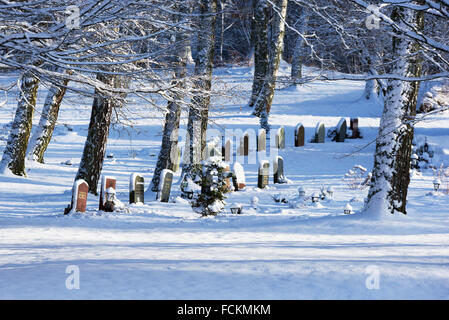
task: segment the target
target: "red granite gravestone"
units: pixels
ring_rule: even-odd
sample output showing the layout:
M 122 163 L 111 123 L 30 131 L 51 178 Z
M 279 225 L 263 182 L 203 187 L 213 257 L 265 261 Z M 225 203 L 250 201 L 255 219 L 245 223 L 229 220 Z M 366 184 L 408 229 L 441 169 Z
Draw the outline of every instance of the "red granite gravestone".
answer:
M 352 134 L 351 139 L 355 139 L 360 138 L 360 133 L 358 123 L 358 118 L 351 118 L 350 121 L 350 129 L 352 130 Z
M 101 184 L 100 197 L 99 206 L 99 210 L 105 211 L 106 195 L 106 191 L 108 188 L 112 188 L 116 191 L 116 178 L 111 176 L 103 176 L 102 179 Z
M 305 134 L 304 126 L 302 124 L 298 124 L 296 128 L 295 129 L 295 147 L 299 147 L 304 146 Z
M 74 208 L 76 213 L 77 212 L 84 212 L 86 211 L 87 201 L 87 197 L 89 188 L 88 184 L 83 180 L 82 179 L 75 181 L 74 188 L 72 195 L 73 198 L 72 203 L 72 208 Z

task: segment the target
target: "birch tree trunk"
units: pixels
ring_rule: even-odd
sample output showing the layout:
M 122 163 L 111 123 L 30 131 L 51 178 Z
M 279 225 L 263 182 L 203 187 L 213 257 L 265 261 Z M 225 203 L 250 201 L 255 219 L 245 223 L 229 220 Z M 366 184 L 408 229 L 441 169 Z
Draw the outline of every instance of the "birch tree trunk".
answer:
M 42 111 L 39 123 L 30 140 L 28 159 L 43 163 L 44 163 L 44 154 L 51 140 L 52 136 L 58 117 L 59 110 L 61 103 L 66 91 L 66 87 L 68 83 L 68 80 L 63 80 L 60 85 L 53 84 L 49 89 Z
M 20 94 L 16 111 L 12 126 L 0 164 L 0 171 L 4 172 L 9 169 L 14 175 L 26 176 L 25 167 L 25 158 L 29 139 L 32 127 L 32 122 L 33 112 L 36 104 L 39 79 L 31 73 L 27 72 L 22 77 L 20 84 Z
M 260 117 L 265 111 L 268 116 L 270 112 L 275 91 L 276 77 L 282 55 L 283 47 L 283 42 L 285 31 L 285 20 L 288 0 L 277 0 L 272 3 L 276 6 L 271 8 L 270 13 L 271 13 L 270 22 L 268 25 L 268 43 L 267 43 L 269 55 L 269 62 L 266 75 L 264 78 L 263 84 L 254 104 L 254 110 L 252 114 Z M 270 128 L 264 128 L 267 130 Z
M 364 211 L 372 215 L 380 216 L 386 212 L 394 213 L 399 212 L 406 214 L 406 204 L 408 188 L 410 177 L 409 173 L 411 149 L 414 131 L 413 122 L 416 112 L 417 97 L 419 88 L 419 82 L 408 82 L 397 80 L 389 80 L 387 84 L 387 92 L 377 140 L 372 179 L 367 201 Z M 393 39 L 393 49 L 395 56 L 395 64 L 391 73 L 402 75 L 406 77 L 420 77 L 422 70 L 422 64 L 419 53 L 420 45 L 399 35 Z M 404 8 L 395 8 L 392 14 L 392 19 L 399 24 L 407 24 L 412 26 L 421 31 L 424 25 L 424 13 Z M 422 4 L 423 0 L 416 2 Z
M 197 78 L 195 81 L 195 87 L 197 94 L 192 99 L 192 105 L 189 111 L 187 130 L 186 147 L 185 152 L 186 156 L 183 165 L 183 175 L 194 176 L 202 159 L 202 153 L 206 145 L 206 136 L 210 99 L 214 53 L 214 34 L 217 9 L 217 0 L 199 0 L 199 12 L 201 15 L 198 22 L 197 49 L 197 54 L 195 58 L 195 69 L 194 73 Z
M 111 119 L 114 103 L 112 97 L 106 96 L 97 90 L 95 92 L 97 96 L 94 98 L 92 108 L 88 132 L 81 160 L 78 171 L 74 180 L 83 179 L 88 183 L 90 193 L 97 195 L 97 186 L 100 176 L 103 164 Z M 110 86 L 114 86 L 117 77 L 115 76 L 98 74 L 97 79 Z

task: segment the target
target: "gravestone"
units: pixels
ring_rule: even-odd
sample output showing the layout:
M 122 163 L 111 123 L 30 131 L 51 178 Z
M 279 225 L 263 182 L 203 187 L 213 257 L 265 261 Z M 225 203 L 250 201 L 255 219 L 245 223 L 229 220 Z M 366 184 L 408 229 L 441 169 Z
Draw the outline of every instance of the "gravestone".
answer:
M 267 160 L 263 160 L 259 162 L 258 179 L 258 188 L 262 189 L 266 187 L 269 183 L 269 161 Z
M 130 176 L 129 191 L 129 203 L 144 203 L 144 178 L 140 174 L 134 173 Z
M 167 169 L 163 169 L 161 173 L 161 174 L 158 191 L 158 200 L 161 202 L 168 202 L 169 200 L 171 189 L 173 178 L 173 173 L 171 170 Z
M 172 148 L 171 155 L 172 166 L 172 170 L 173 172 L 177 172 L 178 171 L 180 167 L 181 153 L 181 148 L 178 146 L 174 147 L 176 148 Z
M 258 133 L 257 144 L 257 151 L 262 151 L 266 150 L 266 130 L 264 129 L 259 129 Z
M 276 135 L 276 148 L 281 149 L 285 149 L 285 130 L 283 126 L 282 126 L 277 130 Z
M 304 126 L 300 123 L 296 126 L 295 131 L 295 147 L 299 147 L 304 146 L 305 135 L 305 131 Z
M 228 139 L 225 144 L 224 148 L 223 149 L 223 153 L 224 161 L 229 162 L 231 162 L 232 156 L 232 140 L 230 139 Z
M 351 139 L 355 139 L 360 138 L 360 134 L 359 127 L 358 122 L 359 124 L 359 119 L 357 118 L 351 118 L 350 121 L 350 128 L 352 132 L 352 134 Z
M 249 154 L 249 134 L 247 133 L 245 133 L 241 142 L 241 152 L 240 154 L 244 156 L 248 156 Z
M 239 162 L 235 162 L 233 165 L 234 181 L 234 187 L 236 191 L 238 191 L 243 189 L 246 187 L 246 183 L 245 174 L 244 170 L 242 166 Z
M 336 136 L 336 142 L 344 142 L 346 137 L 347 131 L 347 126 L 346 119 L 342 117 L 337 125 L 336 130 L 337 135 Z
M 317 143 L 324 143 L 325 141 L 325 127 L 323 123 L 318 123 L 316 127 L 315 134 L 314 142 Z
M 116 191 L 116 178 L 111 176 L 102 176 L 100 193 L 99 210 L 105 211 L 106 207 L 105 208 L 106 198 L 106 191 L 108 188 L 112 188 Z
M 86 210 L 87 202 L 87 198 L 89 187 L 87 183 L 87 182 L 82 179 L 80 179 L 75 181 L 72 192 L 72 209 L 76 212 L 85 212 Z
M 224 180 L 226 185 L 226 189 L 225 192 L 230 192 L 232 191 L 231 178 L 229 175 L 231 173 L 230 170 L 230 166 L 228 165 L 227 164 L 223 171 L 224 173 Z
M 275 184 L 285 183 L 284 168 L 284 161 L 282 157 L 281 156 L 277 156 L 273 162 L 273 174 L 274 172 L 273 180 Z

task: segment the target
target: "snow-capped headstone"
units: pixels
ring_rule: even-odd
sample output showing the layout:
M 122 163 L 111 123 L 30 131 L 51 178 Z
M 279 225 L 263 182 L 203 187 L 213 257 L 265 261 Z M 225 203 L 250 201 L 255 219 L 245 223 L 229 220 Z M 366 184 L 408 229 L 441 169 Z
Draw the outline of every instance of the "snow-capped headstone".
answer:
M 129 203 L 144 203 L 144 179 L 142 175 L 135 173 L 134 173 L 130 176 L 129 191 Z
M 285 130 L 283 126 L 282 126 L 277 130 L 276 135 L 276 148 L 281 149 L 285 149 Z
M 315 135 L 314 142 L 317 143 L 324 143 L 325 141 L 325 126 L 324 124 L 319 122 L 316 127 L 315 131 Z
M 262 151 L 266 150 L 266 130 L 264 129 L 259 129 L 258 133 L 257 144 L 257 151 Z
M 344 142 L 347 134 L 347 126 L 346 119 L 342 117 L 337 125 L 336 130 L 337 135 L 336 136 L 336 142 Z
M 233 171 L 235 178 L 235 180 L 234 187 L 236 191 L 244 189 L 246 186 L 246 182 L 244 169 L 242 165 L 238 162 L 235 162 L 233 165 Z
M 171 189 L 173 178 L 173 173 L 171 170 L 167 169 L 163 169 L 161 173 L 161 176 L 158 190 L 158 197 L 157 197 L 160 202 L 168 202 L 169 200 Z
M 295 131 L 295 147 L 299 147 L 304 146 L 305 134 L 304 126 L 300 123 L 296 126 Z
M 224 157 L 224 161 L 229 162 L 231 162 L 232 156 L 232 141 L 231 139 L 227 139 L 225 144 L 224 149 L 223 155 Z
M 116 187 L 116 178 L 111 176 L 108 176 L 104 175 L 103 177 L 102 175 L 100 194 L 99 206 L 99 210 L 105 211 L 106 195 L 106 190 L 109 188 L 113 188 L 115 191 Z
M 351 139 L 355 139 L 360 138 L 360 133 L 358 123 L 359 123 L 359 119 L 357 118 L 351 118 L 350 121 L 350 128 L 352 132 L 352 134 Z
M 82 179 L 80 179 L 75 181 L 73 188 L 72 195 L 72 209 L 76 212 L 85 212 L 86 210 L 87 202 L 87 198 L 89 187 L 87 183 L 87 182 Z
M 285 183 L 284 168 L 284 161 L 282 157 L 281 156 L 277 156 L 273 162 L 273 174 L 274 172 L 273 180 L 275 184 Z
M 262 189 L 266 187 L 268 185 L 269 181 L 269 161 L 267 160 L 263 160 L 259 162 L 258 179 L 258 188 Z

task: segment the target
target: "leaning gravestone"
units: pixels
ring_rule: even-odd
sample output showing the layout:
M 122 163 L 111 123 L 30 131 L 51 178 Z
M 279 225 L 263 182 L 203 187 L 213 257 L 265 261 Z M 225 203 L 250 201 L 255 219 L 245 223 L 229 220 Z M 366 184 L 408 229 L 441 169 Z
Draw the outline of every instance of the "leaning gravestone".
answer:
M 304 126 L 300 123 L 296 126 L 295 131 L 295 147 L 299 147 L 304 146 L 305 135 L 305 131 Z
M 267 160 L 263 160 L 259 162 L 258 179 L 258 188 L 262 189 L 266 187 L 268 185 L 269 181 L 269 161 Z
M 346 119 L 342 117 L 337 125 L 336 132 L 337 133 L 336 138 L 336 142 L 344 142 L 346 137 L 347 131 L 347 126 Z
M 234 187 L 236 191 L 244 189 L 246 186 L 245 174 L 244 170 L 242 166 L 239 162 L 235 162 L 233 166 L 233 171 L 235 179 L 234 183 Z
M 314 142 L 317 143 L 324 143 L 325 141 L 325 127 L 323 123 L 318 123 L 315 130 L 315 135 Z
M 140 174 L 134 173 L 130 176 L 129 191 L 129 203 L 144 203 L 144 178 Z
M 116 178 L 111 176 L 102 176 L 101 184 L 100 197 L 99 206 L 99 210 L 105 211 L 106 207 L 105 208 L 106 198 L 106 190 L 112 187 L 115 191 L 116 189 Z
M 259 129 L 258 133 L 257 144 L 257 151 L 262 151 L 266 150 L 266 130 L 264 129 Z
M 350 121 L 350 128 L 352 132 L 352 134 L 351 139 L 355 139 L 360 138 L 360 133 L 358 123 L 359 123 L 359 119 L 357 118 L 351 118 Z
M 229 162 L 231 162 L 232 156 L 232 141 L 231 139 L 227 139 L 225 145 L 223 149 L 223 155 L 224 161 Z
M 273 162 L 273 171 L 274 173 L 273 180 L 275 184 L 285 183 L 284 168 L 284 161 L 282 157 L 281 156 L 277 156 Z
M 282 126 L 277 130 L 276 135 L 276 148 L 281 149 L 285 149 L 285 130 L 283 126 Z
M 158 191 L 158 200 L 161 202 L 168 202 L 169 200 L 171 189 L 173 178 L 173 173 L 171 170 L 167 169 L 163 169 L 161 173 L 161 174 Z
M 75 181 L 73 188 L 72 195 L 72 209 L 76 212 L 85 212 L 86 210 L 87 202 L 87 198 L 89 187 L 87 183 L 87 182 L 82 179 L 80 179 Z

